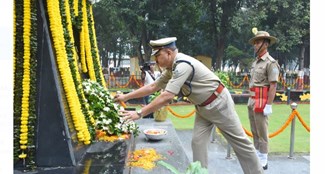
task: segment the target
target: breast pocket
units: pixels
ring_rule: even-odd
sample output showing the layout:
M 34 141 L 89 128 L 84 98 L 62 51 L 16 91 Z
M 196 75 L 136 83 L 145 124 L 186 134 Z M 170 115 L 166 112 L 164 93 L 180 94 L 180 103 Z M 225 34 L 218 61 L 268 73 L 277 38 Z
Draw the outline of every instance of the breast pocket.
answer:
M 255 82 L 256 83 L 260 83 L 265 81 L 266 80 L 266 76 L 265 73 L 266 73 L 264 69 L 260 68 L 258 68 L 257 70 L 256 68 L 254 75 L 255 73 L 255 80 L 254 78 Z

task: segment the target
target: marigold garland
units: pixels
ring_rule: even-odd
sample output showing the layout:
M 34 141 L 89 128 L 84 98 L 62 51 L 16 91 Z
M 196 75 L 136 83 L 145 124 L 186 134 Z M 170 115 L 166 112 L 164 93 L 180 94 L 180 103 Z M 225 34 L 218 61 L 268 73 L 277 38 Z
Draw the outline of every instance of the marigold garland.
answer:
M 36 36 L 37 21 L 36 14 L 36 5 L 35 0 L 26 0 L 24 1 L 15 1 L 14 4 L 14 59 L 13 67 L 14 71 L 14 161 L 16 162 L 20 159 L 24 161 L 24 166 L 30 169 L 34 168 L 35 164 L 34 160 L 35 150 L 34 135 L 35 137 L 35 124 L 36 114 L 35 105 L 36 85 L 36 49 L 37 51 Z
M 87 159 L 84 166 L 85 166 L 83 171 L 82 174 L 89 174 L 90 168 L 92 163 L 92 159 Z
M 139 87 L 142 87 L 143 85 L 141 82 L 140 84 L 133 73 L 132 75 L 133 79 Z
M 293 120 L 296 115 L 300 121 L 305 128 L 306 128 L 308 132 L 310 131 L 309 127 L 308 127 L 301 117 L 298 111 L 294 110 L 293 110 L 289 117 L 285 122 L 278 130 L 273 133 L 269 134 L 268 138 L 272 138 L 284 131 L 289 125 L 292 120 Z M 253 137 L 252 133 L 243 127 L 243 128 L 245 132 L 248 136 Z
M 193 115 L 196 111 L 195 110 L 191 111 L 189 114 L 184 115 L 180 115 L 175 112 L 168 106 L 167 108 L 169 112 L 170 112 L 175 116 L 179 118 L 187 118 Z
M 22 97 L 21 114 L 21 119 L 20 130 L 21 134 L 20 135 L 20 139 L 19 143 L 22 150 L 22 152 L 19 156 L 19 158 L 26 158 L 27 156 L 25 150 L 28 143 L 28 126 L 29 110 L 30 82 L 30 62 L 31 56 L 30 49 L 31 17 L 31 10 L 30 12 L 31 6 L 30 7 L 31 3 L 29 0 L 24 0 L 24 14 L 23 23 L 24 21 L 23 38 L 24 52 L 23 61 L 24 59 L 23 66 L 23 74 L 22 87 L 23 93 Z
M 75 128 L 77 132 L 77 136 L 79 141 L 84 142 L 84 144 L 90 144 L 91 140 L 90 134 L 88 130 L 85 118 L 81 110 L 81 106 L 78 97 L 77 93 L 74 87 L 74 82 L 72 78 L 72 74 L 69 65 L 65 48 L 65 44 L 63 30 L 62 21 L 60 13 L 59 1 L 58 3 L 56 0 L 47 0 L 48 13 L 50 22 L 50 30 L 53 38 L 54 46 L 56 53 L 57 62 L 62 82 L 63 82 L 63 86 L 68 103 L 70 111 Z
M 86 101 L 82 88 L 81 82 L 81 78 L 79 72 L 77 68 L 78 67 L 77 62 L 78 62 L 77 58 L 77 54 L 74 46 L 74 42 L 72 24 L 70 13 L 70 7 L 68 1 L 63 1 L 60 3 L 65 3 L 60 5 L 62 9 L 61 11 L 63 18 L 62 17 L 64 26 L 67 30 L 67 32 L 64 32 L 66 45 L 67 45 L 66 49 L 70 67 L 73 79 L 75 86 L 75 90 L 77 91 L 79 102 L 81 103 L 82 111 L 86 117 L 86 122 L 88 126 L 88 130 L 93 138 L 91 139 L 93 139 L 95 135 L 95 131 L 93 127 L 93 119 L 91 115 L 90 116 L 89 111 L 86 106 Z
M 89 32 L 91 43 L 92 52 L 94 59 L 95 70 L 97 81 L 98 82 L 103 86 L 106 87 L 105 79 L 103 73 L 101 66 L 99 55 L 99 53 L 97 43 L 95 28 L 94 21 L 93 12 L 92 10 L 93 6 L 91 5 L 89 5 L 89 17 L 88 15 L 89 21 L 89 26 L 90 32 Z
M 20 159 L 18 157 L 21 152 L 19 140 L 20 140 L 20 133 L 21 115 L 22 93 L 23 93 L 22 86 L 23 73 L 24 71 L 23 67 L 24 49 L 23 42 L 20 41 L 23 40 L 23 12 L 24 6 L 23 2 L 19 1 L 15 1 L 14 8 L 14 32 L 15 30 L 14 37 L 14 75 L 13 73 L 14 81 L 14 160 L 16 161 Z
M 136 84 L 140 87 L 144 85 L 140 83 L 139 83 L 134 74 L 132 74 L 129 78 L 128 82 L 127 83 L 123 85 L 119 83 L 116 79 L 114 75 L 111 74 L 110 77 L 111 80 L 115 82 L 116 86 L 120 87 L 121 88 L 125 88 L 130 85 L 131 81 L 134 80 Z
M 73 2 L 73 11 L 72 11 L 74 14 L 74 16 L 78 16 L 78 11 L 79 7 L 78 6 L 79 0 L 72 0 Z
M 128 139 L 130 138 L 130 134 L 125 134 L 125 133 L 121 135 L 107 135 L 104 131 L 98 130 L 96 130 L 96 136 L 97 140 L 102 141 L 109 142 L 113 142 L 119 140 L 123 140 Z
M 84 47 L 85 55 L 85 59 L 88 70 L 88 74 L 90 79 L 93 81 L 97 81 L 96 79 L 96 75 L 94 69 L 94 65 L 91 50 L 91 46 L 89 32 L 88 24 L 87 11 L 87 0 L 82 0 L 82 27 L 81 34 L 83 35 L 84 39 L 84 43 L 85 49 Z
M 304 120 L 303 120 L 300 114 L 297 110 L 295 110 L 293 111 L 296 116 L 297 116 L 299 120 L 306 129 L 309 133 L 310 131 L 309 125 L 308 127 L 306 123 Z
M 247 81 L 249 82 L 248 76 L 246 75 L 243 79 L 239 85 L 234 85 L 230 79 L 227 79 L 229 85 L 233 87 L 234 88 L 240 88 L 246 80 Z

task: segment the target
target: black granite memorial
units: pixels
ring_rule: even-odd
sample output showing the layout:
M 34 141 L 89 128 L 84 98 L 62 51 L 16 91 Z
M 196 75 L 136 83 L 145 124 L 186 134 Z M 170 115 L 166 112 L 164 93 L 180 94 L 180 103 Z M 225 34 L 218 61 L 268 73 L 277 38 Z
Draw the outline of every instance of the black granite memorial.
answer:
M 14 174 L 25 173 L 60 174 L 72 174 L 91 173 L 128 173 L 125 167 L 125 162 L 133 141 L 132 135 L 130 140 L 120 140 L 112 143 L 108 142 L 96 142 L 90 145 L 86 145 L 82 144 L 77 141 L 76 132 L 71 124 L 72 120 L 68 110 L 67 103 L 56 63 L 53 45 L 49 32 L 49 27 L 46 9 L 42 0 L 39 0 L 37 6 L 38 32 L 37 41 L 38 45 L 37 56 L 37 96 L 36 100 L 37 106 L 36 145 L 35 162 L 36 169 L 31 170 L 26 168 L 24 161 L 20 161 L 14 165 Z

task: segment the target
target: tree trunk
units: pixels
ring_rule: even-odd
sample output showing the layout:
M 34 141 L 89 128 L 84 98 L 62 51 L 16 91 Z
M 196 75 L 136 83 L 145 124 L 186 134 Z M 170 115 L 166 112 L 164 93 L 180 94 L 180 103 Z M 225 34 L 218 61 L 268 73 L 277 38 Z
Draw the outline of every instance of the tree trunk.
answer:
M 141 41 L 137 46 L 137 50 L 138 64 L 140 65 L 144 64 L 142 62 L 144 61 L 143 58 L 141 51 L 141 44 L 142 46 Z
M 149 38 L 149 34 L 147 30 L 146 24 L 143 24 L 142 29 L 141 40 L 145 55 L 144 60 L 146 62 L 150 62 L 151 54 L 151 48 L 148 43 L 149 39 L 147 38 Z
M 108 55 L 106 54 L 108 54 L 106 49 L 104 47 L 103 50 L 101 52 L 102 66 L 106 68 L 108 67 Z
M 299 64 L 299 70 L 303 70 L 304 69 L 304 65 L 305 53 L 305 46 L 303 43 L 300 48 Z
M 216 63 L 216 70 L 221 70 L 221 66 L 222 60 L 224 56 L 224 52 L 225 46 L 224 38 L 219 38 L 218 41 L 216 48 L 217 52 Z

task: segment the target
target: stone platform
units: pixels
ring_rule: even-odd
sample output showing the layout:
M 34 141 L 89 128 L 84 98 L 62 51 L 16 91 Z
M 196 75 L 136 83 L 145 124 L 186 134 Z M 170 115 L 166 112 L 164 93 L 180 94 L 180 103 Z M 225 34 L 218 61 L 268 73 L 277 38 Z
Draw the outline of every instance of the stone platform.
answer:
M 135 174 L 158 173 L 171 173 L 168 169 L 158 164 L 153 170 L 149 171 L 141 168 L 131 167 L 127 167 L 127 156 L 133 151 L 137 149 L 148 148 L 154 148 L 158 153 L 164 157 L 163 161 L 176 167 L 180 172 L 184 172 L 190 163 L 178 136 L 170 120 L 166 120 L 165 122 L 157 122 L 152 119 L 142 119 L 136 121 L 139 126 L 141 132 L 138 137 L 131 136 L 131 138 L 127 140 L 121 140 L 114 142 L 97 142 L 88 147 L 85 154 L 82 157 L 80 161 L 77 161 L 75 166 L 39 166 L 33 171 L 25 171 L 21 168 L 14 168 L 14 174 L 32 174 L 36 173 L 41 174 L 97 174 L 101 173 L 118 174 Z M 142 131 L 149 128 L 162 128 L 168 131 L 168 132 L 165 138 L 159 141 L 148 141 Z
M 173 126 L 171 121 L 167 119 L 166 121 L 162 122 L 157 122 L 152 119 L 142 119 L 137 121 L 141 132 L 146 129 L 151 128 L 161 128 L 167 130 L 167 136 L 163 139 L 159 141 L 153 141 L 147 140 L 144 134 L 140 133 L 138 137 L 135 138 L 135 149 L 150 148 L 154 148 L 158 153 L 164 157 L 163 161 L 175 167 L 179 172 L 184 173 L 189 165 L 190 161 L 187 156 L 185 152 L 181 142 L 174 127 Z M 147 174 L 159 173 L 163 174 L 168 173 L 172 173 L 168 169 L 158 164 L 155 168 L 150 171 L 140 168 L 130 168 L 130 174 Z

